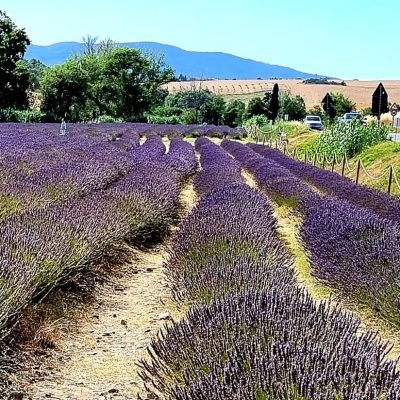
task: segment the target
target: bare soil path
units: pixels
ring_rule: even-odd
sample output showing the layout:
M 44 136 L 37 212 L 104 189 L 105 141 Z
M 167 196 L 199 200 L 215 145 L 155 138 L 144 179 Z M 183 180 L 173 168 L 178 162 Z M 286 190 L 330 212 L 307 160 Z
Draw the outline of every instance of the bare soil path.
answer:
M 109 282 L 94 290 L 94 301 L 82 308 L 78 320 L 64 324 L 55 342 L 56 348 L 49 352 L 45 362 L 38 366 L 30 366 L 36 370 L 30 373 L 21 374 L 20 391 L 25 394 L 21 399 L 99 400 L 114 399 L 136 399 L 138 394 L 146 399 L 146 391 L 142 382 L 138 375 L 138 361 L 148 356 L 146 348 L 164 325 L 181 318 L 186 310 L 178 307 L 172 298 L 164 277 L 164 264 L 168 258 L 168 251 L 170 240 L 154 249 L 144 251 L 135 249 L 130 249 L 133 255 L 131 260 L 123 265 Z M 182 218 L 189 213 L 197 200 L 191 180 L 183 188 L 180 198 Z
M 178 319 L 180 313 L 171 301 L 164 279 L 162 266 L 167 254 L 167 246 L 161 246 L 151 251 L 135 251 L 135 257 L 132 263 L 124 266 L 124 272 L 101 292 L 91 310 L 82 317 L 82 321 L 76 332 L 70 332 L 57 343 L 58 360 L 51 359 L 48 365 L 42 366 L 45 373 L 44 379 L 32 385 L 30 396 L 34 399 L 131 399 L 144 392 L 142 384 L 137 374 L 137 367 L 135 363 L 146 356 L 146 349 L 152 339 L 165 322 L 173 317 Z

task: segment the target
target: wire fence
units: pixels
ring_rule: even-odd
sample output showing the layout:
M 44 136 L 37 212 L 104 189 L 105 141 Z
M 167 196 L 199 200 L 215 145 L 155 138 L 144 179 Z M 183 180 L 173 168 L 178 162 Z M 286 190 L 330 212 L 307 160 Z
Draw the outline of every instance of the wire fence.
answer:
M 361 172 L 365 174 L 371 181 L 381 181 L 387 176 L 386 190 L 388 194 L 394 195 L 394 187 L 400 195 L 400 180 L 397 175 L 395 167 L 391 164 L 385 167 L 381 175 L 375 176 L 369 172 L 361 158 L 360 157 L 352 168 L 350 165 L 348 157 L 346 153 L 338 154 L 335 152 L 330 156 L 325 152 L 312 151 L 305 150 L 302 155 L 297 148 L 290 149 L 288 141 L 287 134 L 277 130 L 272 127 L 269 129 L 263 130 L 256 126 L 252 126 L 249 131 L 250 136 L 258 143 L 280 150 L 286 155 L 294 159 L 325 169 L 329 169 L 333 172 L 337 172 L 355 181 L 356 184 L 360 184 Z

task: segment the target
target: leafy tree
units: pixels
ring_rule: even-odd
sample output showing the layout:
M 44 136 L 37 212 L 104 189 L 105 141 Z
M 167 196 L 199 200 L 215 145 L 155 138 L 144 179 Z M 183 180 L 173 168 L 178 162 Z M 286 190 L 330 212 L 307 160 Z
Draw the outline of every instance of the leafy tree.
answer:
M 27 107 L 28 103 L 27 93 L 29 82 L 28 69 L 21 63 L 27 46 L 31 43 L 24 29 L 18 28 L 4 11 L 0 11 L 0 108 L 17 108 L 22 109 Z
M 212 99 L 211 103 L 207 108 L 204 113 L 204 122 L 211 124 L 218 125 L 222 125 L 225 111 L 226 104 L 225 101 L 222 96 L 218 95 L 212 94 Z
M 333 101 L 333 106 L 335 110 L 335 115 L 340 116 L 348 112 L 355 110 L 355 103 L 348 97 L 338 92 L 339 93 L 335 93 L 331 94 Z
M 254 116 L 259 115 L 265 115 L 267 114 L 267 110 L 263 101 L 260 97 L 255 97 L 250 99 L 248 104 L 247 107 L 244 117 L 245 120 L 249 119 Z
M 280 116 L 287 114 L 290 120 L 299 120 L 303 119 L 306 115 L 306 111 L 305 102 L 303 98 L 299 95 L 293 96 L 285 92 L 280 99 Z
M 113 47 L 106 46 L 104 50 L 99 47 L 96 51 L 88 50 L 87 54 L 75 56 L 62 65 L 53 67 L 46 71 L 42 80 L 43 104 L 42 109 L 57 119 L 64 117 L 73 120 L 85 120 L 92 119 L 102 116 L 130 121 L 145 120 L 145 114 L 154 106 L 158 106 L 167 93 L 160 86 L 173 78 L 173 71 L 164 64 L 163 60 L 149 55 L 145 55 L 136 49 Z
M 116 48 L 107 53 L 101 55 L 97 58 L 98 72 L 98 78 L 94 82 L 90 80 L 90 97 L 96 104 L 101 112 L 116 117 L 121 117 L 126 120 L 139 120 L 143 118 L 144 112 L 150 109 L 152 105 L 156 103 L 159 92 L 159 87 L 173 78 L 173 73 L 171 69 L 165 68 L 162 60 L 143 55 L 139 50 L 126 48 Z
M 176 93 L 168 95 L 165 101 L 165 107 L 173 107 L 181 109 L 185 111 L 190 110 L 190 113 L 185 113 L 185 121 L 190 120 L 190 123 L 200 124 L 205 122 L 217 125 L 222 123 L 225 107 L 225 100 L 220 96 L 216 95 L 207 89 L 195 89 L 187 91 L 180 91 Z
M 53 118 L 56 119 L 66 118 L 67 120 L 76 121 L 80 120 L 86 107 L 89 85 L 89 77 L 87 72 L 80 66 L 79 59 L 75 58 L 67 61 L 63 64 L 52 67 L 45 71 L 41 84 L 43 98 L 41 106 L 41 110 Z
M 372 107 L 365 107 L 367 108 L 363 108 L 361 111 L 361 112 L 364 116 L 367 115 L 372 115 Z
M 228 102 L 225 109 L 224 118 L 224 123 L 229 126 L 234 127 L 241 126 L 243 122 L 243 117 L 245 110 L 245 105 L 242 101 L 238 100 L 233 100 L 229 102 Z
M 49 68 L 39 60 L 35 59 L 29 60 L 29 61 L 24 59 L 20 61 L 20 62 L 26 70 L 28 75 L 29 85 L 29 90 L 33 92 L 40 90 L 40 82 L 43 76 L 44 76 L 44 72 Z
M 320 116 L 322 119 L 323 115 L 323 111 L 322 109 L 319 105 L 315 105 L 307 111 L 307 114 L 312 115 Z
M 267 111 L 268 112 L 270 105 L 272 97 L 272 92 L 266 92 L 262 100 L 264 104 L 264 106 Z

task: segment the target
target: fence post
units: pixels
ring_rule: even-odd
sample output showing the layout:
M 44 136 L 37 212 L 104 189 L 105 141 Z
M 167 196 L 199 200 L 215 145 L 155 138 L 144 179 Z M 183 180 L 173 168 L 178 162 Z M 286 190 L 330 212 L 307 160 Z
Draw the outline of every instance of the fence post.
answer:
M 307 154 L 308 150 L 306 148 L 304 155 L 304 163 L 307 163 L 308 157 L 308 152 Z
M 286 155 L 286 145 L 284 145 L 283 150 L 283 154 Z
M 393 165 L 390 165 L 388 185 L 387 191 L 389 195 L 391 194 L 391 190 L 393 177 Z
M 275 149 L 278 149 L 278 141 L 276 138 L 275 145 Z
M 341 172 L 341 176 L 344 176 L 345 170 L 346 157 L 346 153 L 344 151 L 342 157 L 342 165 Z
M 331 172 L 334 172 L 337 159 L 336 158 L 336 152 L 334 152 L 332 163 L 331 170 Z
M 317 152 L 315 152 L 314 155 L 313 162 L 313 166 L 316 166 L 317 158 Z
M 359 182 L 359 178 L 361 165 L 361 159 L 359 159 L 357 165 L 356 180 L 356 184 L 360 183 Z

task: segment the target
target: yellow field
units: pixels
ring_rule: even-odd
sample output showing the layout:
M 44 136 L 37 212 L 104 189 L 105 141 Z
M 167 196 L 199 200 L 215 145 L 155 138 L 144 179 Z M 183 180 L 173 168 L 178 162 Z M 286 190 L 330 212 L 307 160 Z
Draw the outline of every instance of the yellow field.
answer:
M 380 81 L 359 81 L 355 80 L 345 81 L 348 86 L 309 84 L 303 84 L 301 80 L 212 80 L 206 81 L 172 82 L 166 85 L 170 92 L 174 92 L 182 90 L 189 90 L 194 87 L 199 88 L 207 88 L 217 94 L 223 95 L 225 99 L 238 98 L 246 102 L 252 97 L 258 96 L 262 97 L 265 91 L 272 90 L 274 83 L 278 83 L 281 91 L 289 92 L 294 95 L 300 95 L 305 99 L 307 109 L 320 103 L 320 102 L 327 92 L 341 92 L 352 99 L 357 104 L 357 109 L 361 109 L 366 107 L 371 106 L 371 97 L 373 92 L 378 85 Z M 382 81 L 388 93 L 390 102 L 400 103 L 400 80 L 394 81 Z

